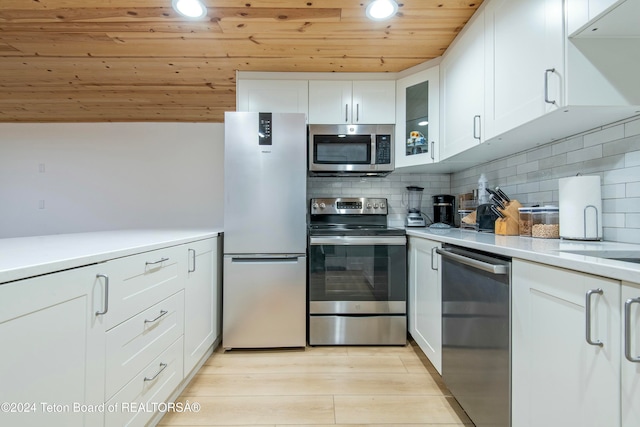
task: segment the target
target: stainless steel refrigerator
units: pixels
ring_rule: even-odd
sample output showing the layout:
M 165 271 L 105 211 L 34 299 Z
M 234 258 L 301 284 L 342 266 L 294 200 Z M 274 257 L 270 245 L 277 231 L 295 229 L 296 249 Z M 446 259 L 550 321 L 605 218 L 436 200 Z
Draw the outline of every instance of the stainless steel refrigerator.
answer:
M 296 113 L 268 113 L 226 112 L 225 117 L 224 184 L 225 192 L 224 213 L 223 320 L 222 344 L 225 349 L 240 348 L 301 347 L 306 345 L 306 150 L 307 144 L 305 115 Z

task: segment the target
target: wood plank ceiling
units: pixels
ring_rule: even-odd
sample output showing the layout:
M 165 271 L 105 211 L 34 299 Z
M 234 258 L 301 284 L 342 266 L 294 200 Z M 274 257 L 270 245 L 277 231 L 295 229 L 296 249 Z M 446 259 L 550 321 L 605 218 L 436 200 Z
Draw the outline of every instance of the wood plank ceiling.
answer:
M 169 0 L 0 0 L 0 122 L 177 121 L 200 122 L 223 122 L 224 111 L 235 111 L 235 71 L 360 72 L 397 72 L 441 55 L 483 0 L 401 0 L 398 14 L 386 22 L 372 22 L 364 16 L 369 0 L 205 0 L 209 14 L 201 20 L 184 19 L 174 11 Z

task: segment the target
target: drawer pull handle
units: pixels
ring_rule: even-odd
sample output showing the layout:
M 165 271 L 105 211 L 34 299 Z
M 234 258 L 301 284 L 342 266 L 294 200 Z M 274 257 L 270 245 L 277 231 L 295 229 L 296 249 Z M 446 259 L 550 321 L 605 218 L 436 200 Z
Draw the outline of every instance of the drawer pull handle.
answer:
M 104 309 L 101 311 L 96 311 L 95 315 L 97 316 L 106 314 L 108 312 L 109 292 L 109 277 L 106 275 L 102 274 L 98 274 L 97 273 L 96 278 L 104 278 L 105 280 Z
M 145 325 L 147 323 L 153 323 L 155 322 L 167 314 L 168 314 L 168 311 L 164 310 L 161 310 L 159 315 L 155 318 L 151 320 L 145 319 L 144 321 Z
M 162 263 L 163 262 L 168 261 L 169 259 L 168 257 L 164 257 L 160 259 L 160 260 L 152 262 L 145 262 L 145 266 L 153 265 Z
M 590 345 L 601 347 L 604 345 L 600 340 L 593 341 L 591 338 L 591 321 L 592 311 L 591 298 L 593 294 L 603 295 L 603 290 L 599 288 L 587 291 L 586 296 L 585 312 L 586 314 L 586 326 L 585 333 L 586 337 L 586 342 Z
M 163 371 L 168 365 L 165 363 L 160 363 L 160 368 L 158 372 L 153 376 L 149 378 L 150 377 L 144 377 L 144 381 L 146 382 L 155 380 Z

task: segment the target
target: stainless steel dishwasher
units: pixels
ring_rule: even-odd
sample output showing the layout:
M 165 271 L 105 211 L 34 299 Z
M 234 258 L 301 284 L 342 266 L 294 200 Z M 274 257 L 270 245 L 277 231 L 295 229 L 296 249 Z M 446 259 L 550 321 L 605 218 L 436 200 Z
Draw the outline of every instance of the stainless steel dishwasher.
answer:
M 445 244 L 438 252 L 442 257 L 442 374 L 444 382 L 477 427 L 510 427 L 510 412 L 510 353 L 511 259 L 487 253 Z

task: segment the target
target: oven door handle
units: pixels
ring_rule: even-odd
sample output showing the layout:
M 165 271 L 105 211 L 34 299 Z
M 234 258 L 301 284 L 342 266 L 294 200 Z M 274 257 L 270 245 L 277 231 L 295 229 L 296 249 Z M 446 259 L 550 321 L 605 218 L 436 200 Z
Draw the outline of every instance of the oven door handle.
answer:
M 317 245 L 382 245 L 388 246 L 395 245 L 406 245 L 406 236 L 400 236 L 379 237 L 367 236 L 332 236 L 330 237 L 310 237 L 310 245 L 314 246 Z
M 448 251 L 444 249 L 436 248 L 436 252 L 445 258 L 448 258 L 452 260 L 471 267 L 494 274 L 499 275 L 509 274 L 509 266 L 502 264 L 493 264 L 485 262 L 471 258 Z

